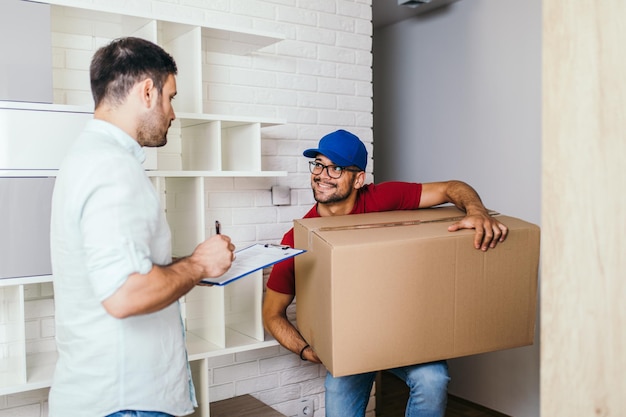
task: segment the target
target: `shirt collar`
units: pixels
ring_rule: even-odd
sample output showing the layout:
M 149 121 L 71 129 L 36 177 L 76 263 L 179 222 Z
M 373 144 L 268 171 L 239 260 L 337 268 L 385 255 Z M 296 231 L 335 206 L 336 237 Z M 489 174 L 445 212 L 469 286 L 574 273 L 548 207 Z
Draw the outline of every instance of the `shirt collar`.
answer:
M 113 124 L 99 119 L 91 119 L 88 123 L 86 127 L 89 130 L 95 131 L 106 134 L 122 147 L 130 153 L 141 163 L 145 162 L 146 157 L 144 149 L 140 146 L 138 142 L 121 129 Z

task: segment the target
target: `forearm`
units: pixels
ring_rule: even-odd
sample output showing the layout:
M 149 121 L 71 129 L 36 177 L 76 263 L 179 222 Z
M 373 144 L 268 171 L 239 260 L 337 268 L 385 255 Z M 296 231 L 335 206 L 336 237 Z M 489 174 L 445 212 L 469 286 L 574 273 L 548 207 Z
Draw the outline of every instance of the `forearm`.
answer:
M 476 191 L 469 185 L 461 181 L 454 181 L 427 183 L 422 184 L 422 195 L 420 201 L 420 208 L 432 207 L 438 205 L 446 203 L 452 203 L 458 208 L 466 213 L 465 217 L 447 228 L 450 232 L 464 229 L 475 229 L 475 233 L 474 244 L 475 248 L 485 251 L 491 248 L 495 248 L 498 242 L 503 242 L 506 238 L 508 231 L 507 227 L 491 216 L 485 207 Z
M 285 294 L 278 293 L 268 289 L 265 298 L 263 308 L 263 321 L 265 329 L 285 348 L 299 355 L 304 359 L 318 363 L 321 362 L 315 353 L 302 336 L 297 329 L 289 320 L 286 313 L 288 307 L 293 300 L 293 296 Z
M 202 268 L 194 263 L 191 258 L 187 257 L 167 266 L 155 266 L 146 274 L 132 273 L 124 284 L 111 296 L 102 302 L 105 308 L 115 318 L 123 318 L 135 315 L 152 313 L 170 305 L 192 289 L 202 278 Z
M 308 344 L 294 325 L 285 316 L 279 315 L 264 319 L 265 329 L 285 348 L 295 353 L 299 354 L 303 347 L 304 347 Z
M 488 212 L 483 204 L 481 199 L 477 192 L 469 185 L 461 181 L 454 180 L 446 182 L 445 192 L 446 200 L 465 212 L 469 215 L 478 214 L 487 214 Z
M 321 363 L 321 362 L 314 350 L 309 345 L 296 328 L 287 318 L 279 318 L 272 321 L 266 328 L 283 347 L 300 356 L 301 359 L 316 363 Z
M 229 269 L 232 263 L 234 247 L 229 238 L 223 235 L 218 235 L 210 238 L 199 244 L 191 255 L 180 259 L 166 266 L 153 265 L 152 269 L 146 274 L 133 273 L 117 291 L 102 303 L 105 308 L 113 317 L 122 318 L 135 315 L 152 313 L 168 306 L 190 290 L 204 278 L 213 278 L 221 276 Z

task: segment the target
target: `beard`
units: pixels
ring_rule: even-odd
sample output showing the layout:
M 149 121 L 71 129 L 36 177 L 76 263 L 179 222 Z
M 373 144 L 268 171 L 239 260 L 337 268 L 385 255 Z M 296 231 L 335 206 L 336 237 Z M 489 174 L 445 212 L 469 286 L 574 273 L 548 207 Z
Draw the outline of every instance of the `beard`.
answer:
M 167 132 L 172 122 L 166 122 L 167 119 L 161 109 L 160 105 L 157 105 L 154 110 L 149 113 L 140 121 L 137 134 L 137 141 L 141 146 L 152 147 L 163 147 L 167 142 Z
M 343 187 L 336 183 L 322 182 L 321 177 L 313 177 L 311 182 L 314 198 L 318 203 L 325 204 L 329 204 L 338 203 L 346 200 L 351 194 L 352 190 L 349 186 L 345 185 Z

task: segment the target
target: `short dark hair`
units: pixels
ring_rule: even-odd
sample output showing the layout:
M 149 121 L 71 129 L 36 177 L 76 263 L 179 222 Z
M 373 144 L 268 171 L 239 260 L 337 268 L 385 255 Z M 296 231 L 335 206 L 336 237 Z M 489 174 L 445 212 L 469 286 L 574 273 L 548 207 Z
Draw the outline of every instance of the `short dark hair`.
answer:
M 146 78 L 150 78 L 160 94 L 168 76 L 177 74 L 177 67 L 173 57 L 156 44 L 140 38 L 130 37 L 118 38 L 95 52 L 90 67 L 90 78 L 92 94 L 96 109 L 105 99 L 114 103 L 121 103 L 135 84 Z

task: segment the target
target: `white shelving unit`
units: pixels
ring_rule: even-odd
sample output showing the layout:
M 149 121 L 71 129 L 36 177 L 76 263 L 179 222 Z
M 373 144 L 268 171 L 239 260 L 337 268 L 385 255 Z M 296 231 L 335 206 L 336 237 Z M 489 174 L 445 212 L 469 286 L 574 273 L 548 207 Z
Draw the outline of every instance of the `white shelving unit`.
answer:
M 204 25 L 192 16 L 185 21 L 169 18 L 167 9 L 155 11 L 149 16 L 116 9 L 115 2 L 92 3 L 88 9 L 78 7 L 70 0 L 42 0 L 41 6 L 49 9 L 51 35 L 45 41 L 52 43 L 53 103 L 0 101 L 0 177 L 11 178 L 54 177 L 66 151 L 92 115 L 88 78 L 88 63 L 97 48 L 112 39 L 123 36 L 138 36 L 158 43 L 174 56 L 178 66 L 176 109 L 177 119 L 170 128 L 167 145 L 158 149 L 147 149 L 146 171 L 160 196 L 172 229 L 173 256 L 187 256 L 209 233 L 205 220 L 205 177 L 271 177 L 287 175 L 281 171 L 263 171 L 261 163 L 261 131 L 263 127 L 285 123 L 281 120 L 209 114 L 203 112 L 203 54 L 212 51 L 231 54 L 244 54 L 282 40 L 283 35 L 246 29 Z M 275 341 L 264 334 L 261 318 L 262 275 L 261 271 L 223 287 L 197 287 L 182 299 L 189 355 L 200 406 L 194 415 L 209 417 L 208 361 L 210 357 L 276 345 Z M 49 387 L 57 356 L 55 350 L 26 355 L 25 326 L 25 293 L 28 285 L 50 283 L 52 275 L 0 278 L 0 396 Z M 76 58 L 77 65 L 56 65 L 71 57 Z M 84 79 L 84 85 L 76 87 L 77 79 Z
M 47 387 L 50 385 L 56 359 L 56 352 L 43 352 L 30 355 L 26 355 L 25 332 L 25 303 L 24 294 L 26 285 L 37 284 L 48 282 L 52 279 L 50 275 L 0 279 L 0 328 L 2 328 L 2 340 L 0 344 L 2 351 L 0 358 L 0 395 L 4 395 Z
M 286 176 L 284 171 L 263 171 L 261 164 L 261 128 L 281 124 L 282 120 L 271 120 L 252 117 L 236 117 L 194 113 L 177 113 L 177 117 L 168 134 L 168 144 L 161 148 L 146 148 L 147 159 L 144 164 L 150 177 L 199 177 L 228 176 L 233 177 Z M 0 101 L 0 150 L 0 176 L 14 177 L 31 176 L 55 176 L 65 154 L 84 126 L 92 117 L 92 110 L 74 105 L 49 104 Z
M 4 129 L 0 132 L 0 148 L 7 151 L 0 154 L 0 170 L 54 170 L 58 168 L 64 154 L 93 112 L 88 80 L 88 69 L 91 57 L 97 48 L 110 40 L 124 36 L 137 36 L 159 44 L 176 59 L 178 70 L 175 109 L 177 116 L 168 135 L 168 145 L 158 149 L 147 149 L 146 170 L 166 172 L 150 174 L 157 176 L 286 176 L 283 171 L 263 171 L 261 164 L 261 128 L 268 126 L 282 124 L 284 120 L 209 114 L 204 114 L 203 97 L 204 86 L 202 59 L 204 53 L 214 51 L 236 54 L 244 54 L 284 39 L 281 35 L 245 29 L 236 30 L 219 27 L 206 27 L 194 22 L 171 21 L 156 14 L 150 17 L 117 12 L 106 4 L 94 4 L 92 10 L 67 6 L 72 1 L 52 0 L 40 6 L 49 7 L 53 62 L 61 62 L 51 69 L 54 104 L 0 101 L 0 121 Z M 85 85 L 80 89 L 76 87 L 76 78 L 84 79 Z M 18 176 L 24 172 L 10 175 Z

